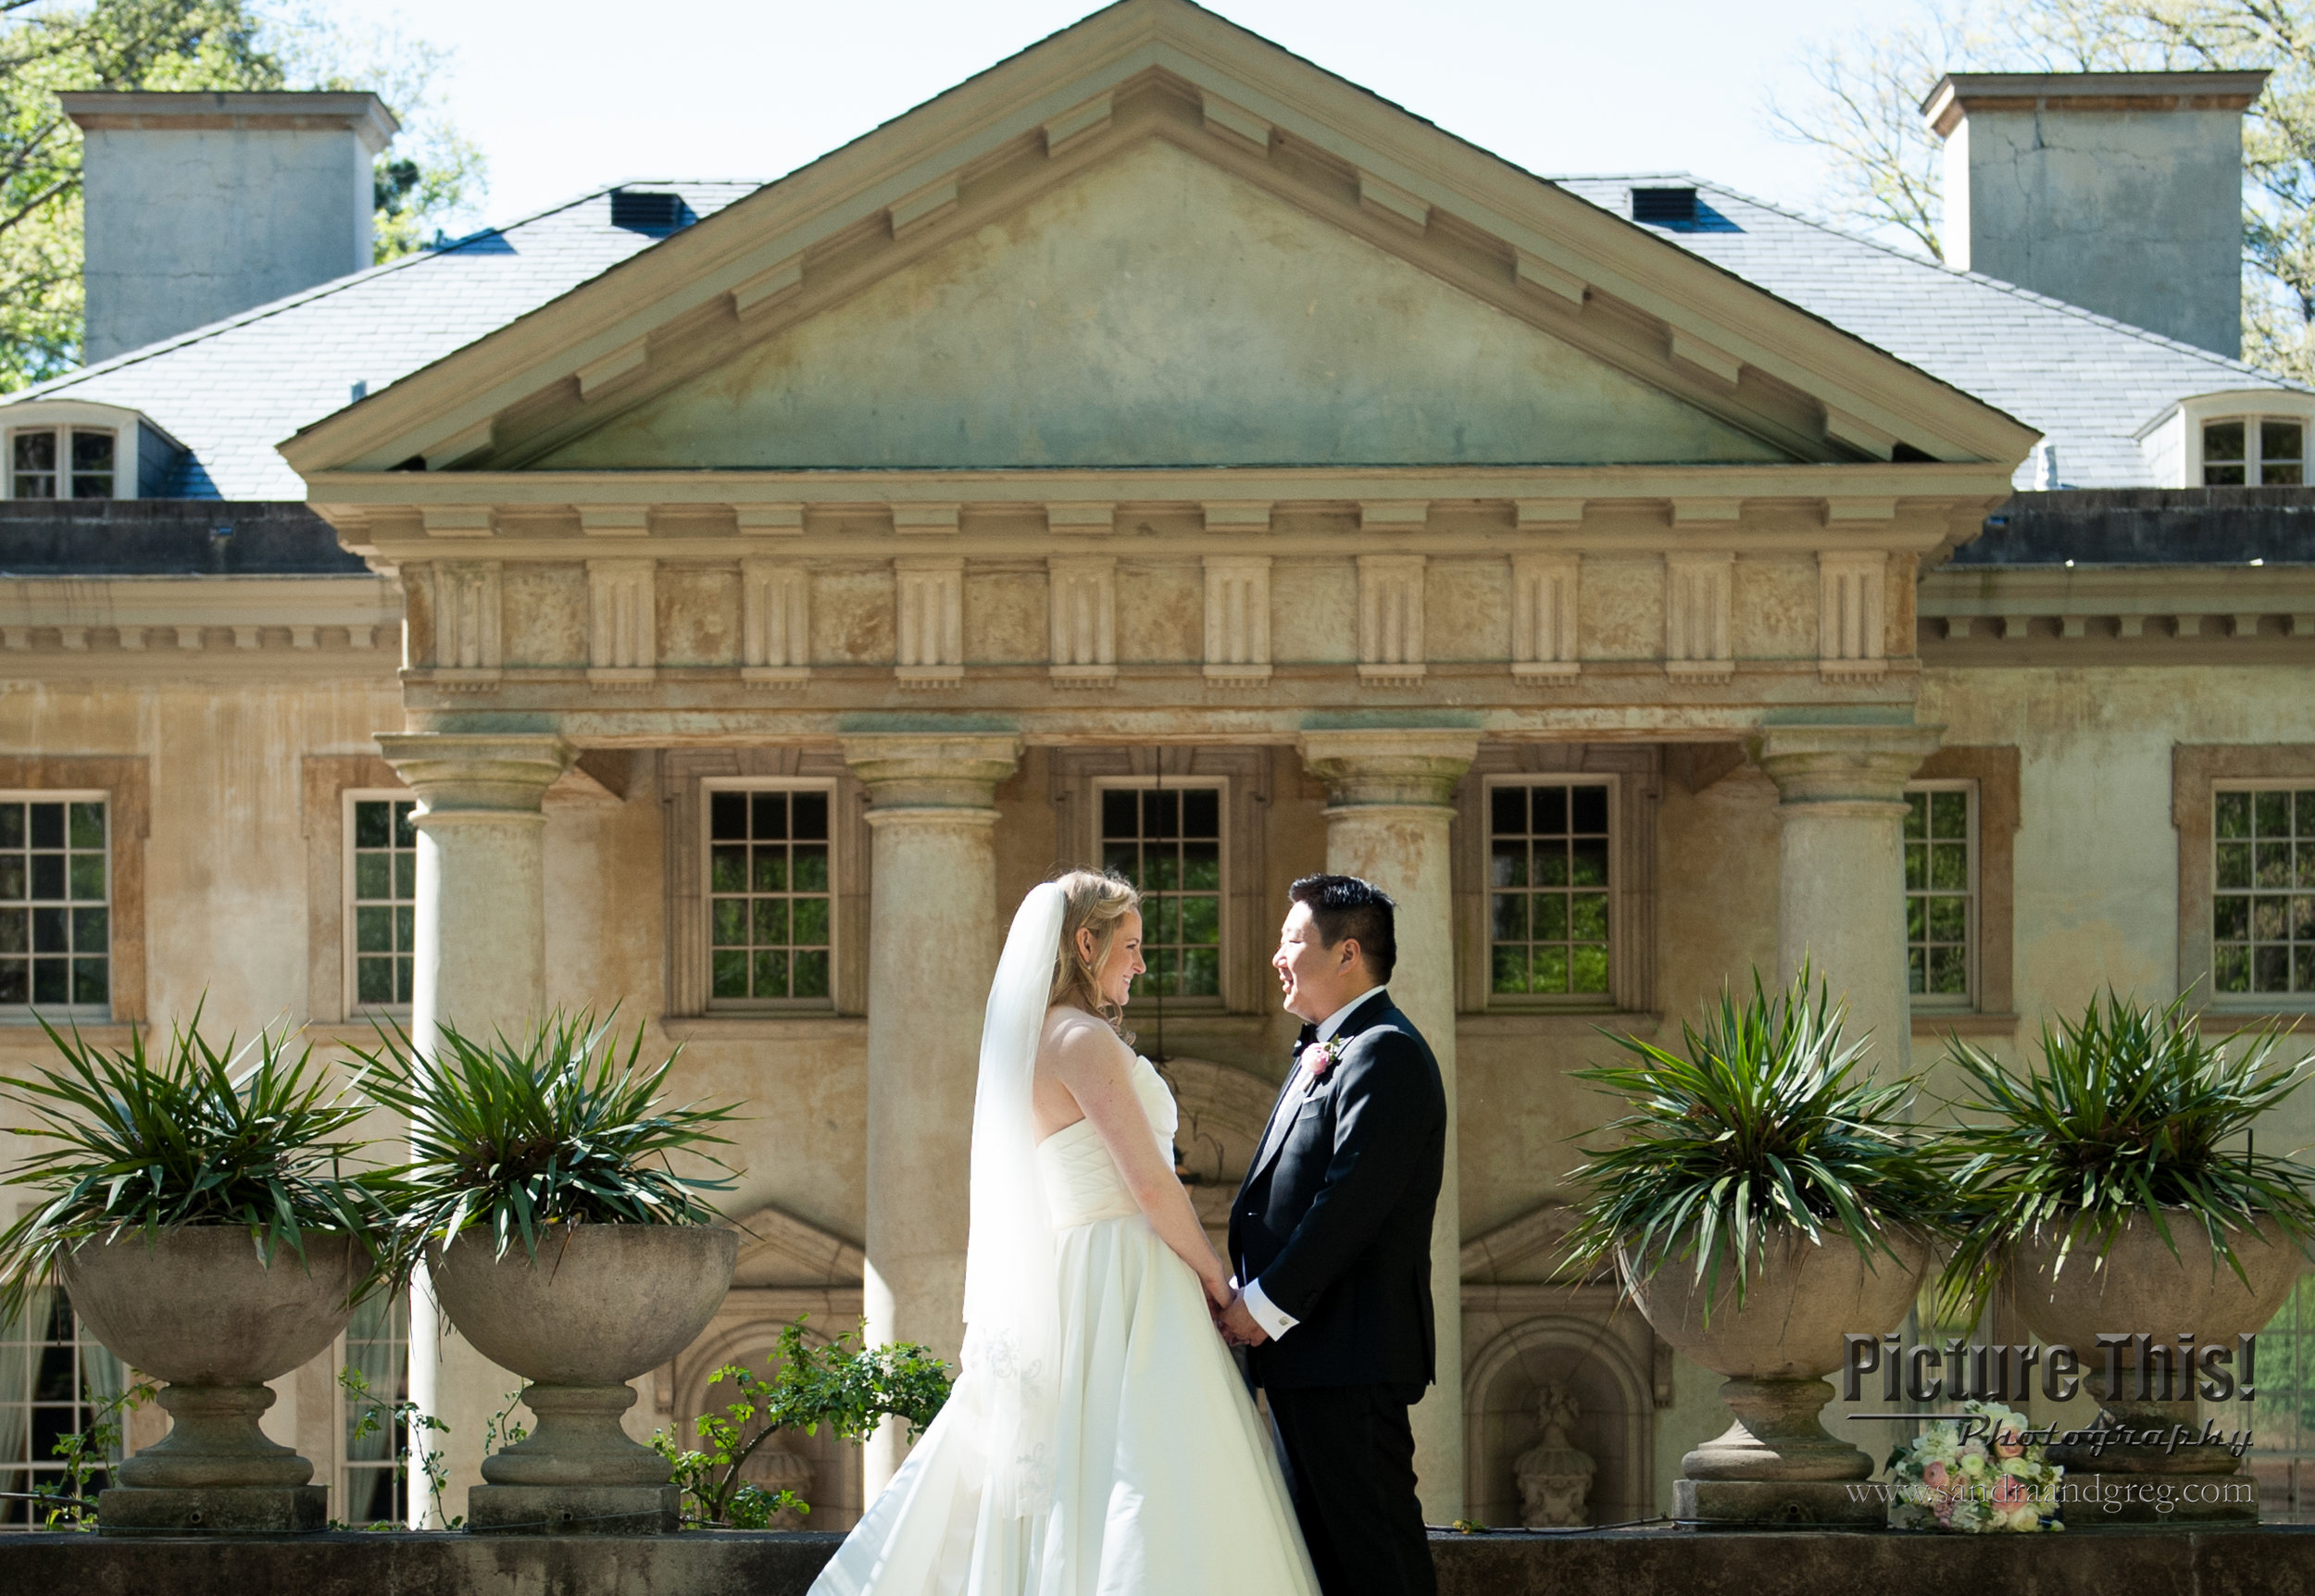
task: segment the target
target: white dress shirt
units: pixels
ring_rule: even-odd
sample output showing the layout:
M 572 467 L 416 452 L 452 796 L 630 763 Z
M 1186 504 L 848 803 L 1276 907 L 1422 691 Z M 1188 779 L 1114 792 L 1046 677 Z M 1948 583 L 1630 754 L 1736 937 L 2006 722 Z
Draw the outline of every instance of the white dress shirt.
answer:
M 1251 1315 L 1271 1339 L 1279 1339 L 1300 1322 L 1276 1306 L 1268 1297 L 1258 1279 L 1244 1286 L 1242 1297 Z M 1351 1014 L 1374 996 L 1386 991 L 1385 986 L 1377 986 L 1365 991 L 1329 1016 L 1317 1028 L 1316 1044 L 1330 1042 Z M 1277 1112 L 1281 1120 L 1290 1119 L 1300 1109 L 1317 1078 L 1306 1067 L 1298 1069 L 1296 1077 Z

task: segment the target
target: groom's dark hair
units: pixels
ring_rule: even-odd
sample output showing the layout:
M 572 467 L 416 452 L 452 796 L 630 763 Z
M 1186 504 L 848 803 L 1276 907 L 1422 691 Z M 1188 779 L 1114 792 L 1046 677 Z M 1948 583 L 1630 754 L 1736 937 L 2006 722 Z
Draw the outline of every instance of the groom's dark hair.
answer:
M 1322 947 L 1333 948 L 1347 938 L 1357 941 L 1366 966 L 1378 983 L 1387 982 L 1395 965 L 1395 901 L 1374 885 L 1359 878 L 1338 875 L 1315 875 L 1295 880 L 1289 889 L 1290 901 L 1308 907 Z

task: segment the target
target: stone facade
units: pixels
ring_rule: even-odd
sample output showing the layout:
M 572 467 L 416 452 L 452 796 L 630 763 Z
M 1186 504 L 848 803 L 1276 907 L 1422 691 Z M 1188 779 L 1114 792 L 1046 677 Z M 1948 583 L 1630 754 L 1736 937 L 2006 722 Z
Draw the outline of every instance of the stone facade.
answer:
M 720 1362 L 760 1355 L 791 1317 L 956 1350 L 978 1013 L 1011 905 L 1058 866 L 1103 857 L 1115 792 L 1215 792 L 1212 974 L 1129 1016 L 1183 1099 L 1183 1163 L 1214 1229 L 1289 1058 L 1266 960 L 1290 880 L 1323 868 L 1370 875 L 1401 900 L 1399 1000 L 1433 1040 L 1457 1111 L 1433 1260 L 1444 1368 L 1416 1420 L 1427 1515 L 1513 1521 L 1544 1389 L 1566 1388 L 1599 1523 L 1658 1512 L 1683 1451 L 1724 1426 L 1711 1378 L 1671 1354 L 1605 1286 L 1556 1278 L 1574 1145 L 1609 1108 L 1567 1076 L 1607 1053 L 1598 1027 L 1665 1041 L 1721 985 L 1815 965 L 1894 1070 L 1957 1029 L 2004 1051 L 2105 982 L 2157 995 L 2181 980 L 2200 920 L 2180 862 L 2205 842 L 2174 828 L 2175 746 L 2315 745 L 2308 601 L 2276 569 L 2052 593 L 2046 574 L 1940 568 L 2001 504 L 2036 434 L 2016 420 L 1196 11 L 1120 6 L 284 443 L 317 507 L 374 573 L 0 580 L 0 791 L 112 793 L 115 975 L 103 1037 L 190 1015 L 243 1030 L 286 1016 L 332 1048 L 368 1036 L 350 982 L 347 793 L 416 796 L 408 1023 L 511 1024 L 551 1005 L 610 1007 L 682 1055 L 680 1094 L 745 1102 L 728 1211 L 753 1218 L 732 1299 L 701 1342 L 649 1380 L 632 1426 L 686 1425 Z M 1957 1002 L 1908 995 L 1908 786 L 1928 779 L 1972 795 L 1972 978 Z M 720 794 L 814 794 L 812 900 L 825 934 L 718 931 Z M 511 1378 L 437 1330 L 422 1297 L 412 1306 L 411 1390 L 450 1423 L 454 1514 Z M 1533 833 L 1598 870 L 1586 932 L 1501 932 L 1491 843 Z M 842 1527 L 896 1460 L 796 1439 L 829 1527 Z M 339 1453 L 331 1369 L 294 1375 L 268 1422 L 319 1461 Z M 1525 786 L 1586 794 L 1590 820 L 1503 822 L 1496 798 Z M 39 1056 L 37 1033 L 8 1029 L 0 1068 Z

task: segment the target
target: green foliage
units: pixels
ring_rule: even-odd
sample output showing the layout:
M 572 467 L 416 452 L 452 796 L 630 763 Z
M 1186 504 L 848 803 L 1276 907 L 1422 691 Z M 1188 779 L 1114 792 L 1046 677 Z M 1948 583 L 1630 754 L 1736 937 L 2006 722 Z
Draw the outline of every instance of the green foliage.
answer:
M 482 198 L 484 173 L 480 154 L 449 125 L 434 89 L 446 56 L 394 30 L 351 32 L 307 10 L 285 10 L 259 0 L 0 0 L 0 393 L 66 372 L 79 361 L 82 323 L 81 138 L 55 98 L 59 90 L 185 90 L 370 89 L 399 115 L 405 130 L 382 156 L 375 257 L 383 261 L 423 246 L 424 231 L 468 211 Z
M 1897 1258 L 1893 1231 L 1939 1231 L 1946 1221 L 1946 1156 L 1905 1116 L 1917 1083 L 1910 1076 L 1883 1085 L 1854 1079 L 1868 1040 L 1843 1041 L 1844 1014 L 1804 967 L 1790 988 L 1771 996 L 1755 971 L 1753 999 L 1740 1004 L 1726 991 L 1697 1025 L 1684 1025 L 1684 1057 L 1634 1038 L 1605 1033 L 1639 1062 L 1575 1072 L 1633 1110 L 1604 1128 L 1622 1136 L 1613 1147 L 1583 1150 L 1587 1160 L 1571 1177 L 1589 1191 L 1583 1219 L 1568 1243 L 1570 1266 L 1587 1271 L 1620 1248 L 1643 1279 L 1676 1257 L 1689 1258 L 1709 1303 L 1718 1293 L 1721 1268 L 1733 1259 L 1737 1304 L 1770 1243 L 1793 1233 L 1822 1245 L 1828 1232 L 1845 1237 L 1862 1253 Z
M 410 1400 L 390 1402 L 373 1390 L 360 1369 L 348 1365 L 341 1369 L 336 1379 L 356 1419 L 347 1438 L 357 1443 L 373 1435 L 398 1428 L 407 1443 L 395 1458 L 394 1478 L 407 1480 L 415 1462 L 424 1478 L 433 1518 L 442 1519 L 442 1499 L 448 1483 L 447 1465 L 442 1450 L 423 1442 L 429 1434 L 448 1435 L 449 1426 L 438 1418 L 423 1412 Z M 345 1527 L 385 1529 L 401 1527 L 382 1524 Z
M 567 1017 L 560 1010 L 515 1040 L 501 1033 L 485 1044 L 444 1023 L 431 1059 L 423 1058 L 398 1025 L 381 1026 L 379 1049 L 356 1053 L 369 1068 L 369 1090 L 377 1100 L 407 1118 L 412 1158 L 396 1175 L 392 1251 L 396 1276 L 406 1274 L 430 1244 L 444 1246 L 473 1226 L 486 1229 L 500 1258 L 517 1242 L 535 1260 L 542 1228 L 557 1223 L 705 1224 L 720 1216 L 700 1193 L 729 1189 L 730 1179 L 676 1173 L 670 1158 L 681 1152 L 716 1168 L 726 1167 L 705 1149 L 729 1141 L 710 1128 L 732 1119 L 735 1105 L 662 1107 L 661 1095 L 675 1058 L 641 1068 L 642 1026 L 622 1058 L 608 1018 L 598 1026 L 589 1012 Z
M 782 1511 L 809 1512 L 809 1505 L 785 1489 L 772 1493 L 740 1479 L 745 1462 L 777 1431 L 795 1428 L 814 1435 L 822 1424 L 847 1440 L 864 1441 L 886 1416 L 906 1421 L 913 1443 L 945 1404 L 953 1381 L 945 1364 L 920 1344 L 900 1343 L 847 1351 L 848 1333 L 821 1347 L 806 1340 L 801 1319 L 784 1328 L 770 1361 L 775 1372 L 768 1379 L 737 1364 L 717 1369 L 709 1384 L 730 1381 L 737 1396 L 720 1412 L 701 1415 L 694 1426 L 704 1446 L 686 1450 L 664 1430 L 655 1433 L 651 1444 L 669 1461 L 684 1493 L 686 1521 L 721 1527 L 764 1528 Z
M 81 1429 L 60 1436 L 52 1443 L 52 1453 L 66 1465 L 59 1478 L 35 1478 L 30 1495 L 43 1528 L 92 1530 L 98 1527 L 97 1502 L 89 1488 L 97 1475 L 107 1473 L 121 1451 L 126 1414 L 150 1402 L 157 1393 L 157 1386 L 140 1380 L 91 1409 L 89 1423 Z
M 1976 1093 L 1957 1105 L 1969 1123 L 1958 1182 L 1968 1221 L 1940 1285 L 1945 1303 L 1955 1311 L 1971 1310 L 1990 1293 L 2009 1249 L 2039 1229 L 2063 1228 L 2059 1264 L 2086 1240 L 2102 1253 L 2132 1215 L 2146 1214 L 2173 1254 L 2178 1250 L 2163 1211 L 2183 1209 L 2203 1228 L 2213 1254 L 2243 1273 L 2227 1237 L 2235 1229 L 2269 1216 L 2303 1246 L 2315 1231 L 2315 1171 L 2291 1159 L 2255 1153 L 2250 1135 L 2254 1123 L 2307 1082 L 2315 1056 L 2276 1064 L 2280 1034 L 2274 1025 L 2208 1042 L 2184 994 L 2159 1011 L 2108 991 L 2079 1021 L 2043 1028 L 2040 1067 L 2017 1072 L 1985 1051 L 1954 1037 L 1948 1054 Z
M 141 1034 L 111 1053 L 42 1024 L 64 1062 L 19 1079 L 0 1079 L 0 1101 L 15 1105 L 29 1122 L 6 1127 L 9 1134 L 50 1144 L 20 1160 L 0 1184 L 31 1187 L 45 1194 L 0 1235 L 0 1323 L 19 1315 L 30 1290 L 53 1278 L 62 1257 L 84 1241 L 190 1225 L 245 1226 L 269 1261 L 283 1243 L 301 1258 L 307 1232 L 363 1236 L 383 1220 L 391 1177 L 373 1170 L 347 1173 L 343 1164 L 366 1144 L 345 1136 L 368 1107 L 351 1090 L 332 1091 L 327 1067 L 315 1066 L 309 1048 L 291 1057 L 286 1035 L 262 1031 L 244 1049 L 213 1047 L 200 1033 L 198 1010 L 157 1062 L 147 1059 Z
M 451 1427 L 407 1399 L 390 1403 L 371 1389 L 366 1377 L 353 1365 L 342 1367 L 336 1379 L 357 1418 L 347 1439 L 355 1443 L 394 1427 L 399 1427 L 407 1446 L 395 1458 L 394 1478 L 406 1480 L 414 1463 L 425 1478 L 430 1520 L 454 1531 L 464 1527 L 464 1516 L 449 1517 L 444 1512 L 443 1497 L 448 1482 L 448 1467 L 443 1450 L 424 1443 L 428 1435 L 450 1435 Z M 512 1421 L 512 1414 L 523 1399 L 519 1388 L 507 1394 L 502 1406 L 485 1424 L 482 1450 L 486 1456 L 502 1446 L 515 1446 L 528 1438 L 528 1428 Z M 332 1527 L 387 1531 L 407 1527 L 391 1522 L 355 1526 L 334 1521 Z

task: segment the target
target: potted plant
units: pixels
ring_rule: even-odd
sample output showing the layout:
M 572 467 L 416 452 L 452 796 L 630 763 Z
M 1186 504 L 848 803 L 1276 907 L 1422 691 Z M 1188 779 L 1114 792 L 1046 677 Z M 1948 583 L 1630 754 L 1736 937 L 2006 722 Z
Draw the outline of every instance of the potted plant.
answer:
M 327 1500 L 308 1461 L 263 1436 L 257 1421 L 275 1398 L 265 1383 L 325 1353 L 378 1277 L 366 1238 L 381 1224 L 390 1177 L 344 1167 L 364 1144 L 349 1135 L 369 1105 L 352 1090 L 335 1090 L 307 1049 L 292 1057 L 285 1036 L 263 1031 L 244 1050 L 214 1047 L 200 1033 L 198 1013 L 153 1061 L 139 1038 L 111 1052 L 44 1027 L 63 1063 L 0 1083 L 0 1093 L 28 1117 L 10 1132 L 45 1144 L 15 1166 L 6 1180 L 41 1194 L 0 1237 L 0 1323 L 18 1317 L 33 1291 L 60 1282 L 88 1332 L 131 1367 L 169 1383 L 156 1399 L 175 1421 L 168 1437 L 122 1464 L 98 1506 L 105 1527 L 307 1531 L 323 1527 Z
M 1737 1417 L 1729 1432 L 1686 1454 L 1675 1496 L 1679 1516 L 1733 1522 L 1878 1523 L 1882 1504 L 1855 1502 L 1841 1482 L 1871 1477 L 1871 1458 L 1825 1433 L 1816 1415 L 1833 1393 L 1821 1377 L 1841 1366 L 1845 1333 L 1880 1334 L 1902 1322 L 1926 1267 L 1929 1245 L 1948 1216 L 1943 1154 L 1904 1116 L 1915 1082 L 1858 1078 L 1866 1040 L 1844 1041 L 1842 1010 L 1804 968 L 1789 988 L 1770 995 L 1755 972 L 1753 999 L 1741 1004 L 1727 993 L 1684 1031 L 1683 1054 L 1633 1038 L 1612 1036 L 1637 1062 L 1576 1073 L 1625 1102 L 1630 1111 L 1605 1128 L 1621 1140 L 1594 1150 L 1572 1177 L 1587 1192 L 1570 1244 L 1573 1265 L 1587 1271 L 1612 1257 L 1627 1291 L 1659 1337 L 1725 1380 L 1721 1394 Z
M 635 1399 L 627 1381 L 664 1363 L 696 1338 L 722 1302 L 735 1264 L 737 1239 L 703 1194 L 730 1185 L 708 1173 L 680 1174 L 670 1161 L 680 1153 L 722 1167 L 706 1150 L 727 1140 L 712 1128 L 733 1116 L 732 1105 L 665 1107 L 660 1101 L 673 1060 L 641 1067 L 642 1028 L 622 1055 L 607 1022 L 557 1014 L 519 1038 L 481 1042 L 444 1024 L 426 1057 L 396 1028 L 371 1054 L 375 1095 L 407 1116 L 412 1162 L 397 1174 L 394 1264 L 406 1273 L 422 1265 L 429 1287 L 452 1323 L 486 1358 L 524 1377 L 535 1430 L 482 1464 L 486 1485 L 469 1493 L 469 1528 L 548 1527 L 644 1534 L 675 1529 L 678 1496 L 665 1458 L 625 1436 L 619 1416 Z
M 1968 1219 L 1939 1287 L 1950 1309 L 1970 1315 L 1998 1290 L 2005 1291 L 2040 1343 L 2072 1349 L 2111 1423 L 2134 1430 L 2203 1432 L 2189 1378 L 2209 1371 L 2176 1370 L 2187 1336 L 2193 1347 L 2234 1349 L 2275 1317 L 2298 1277 L 2315 1224 L 2315 1169 L 2255 1149 L 2254 1124 L 2305 1083 L 2315 1058 L 2278 1063 L 2281 1032 L 2273 1026 L 2209 1041 L 2184 995 L 2159 1010 L 2107 992 L 2076 1022 L 2044 1027 L 2038 1067 L 2014 1071 L 1993 1054 L 1955 1038 L 1949 1054 L 1975 1092 L 1958 1105 L 1969 1126 L 1958 1181 Z M 2237 1476 L 2240 1461 L 2224 1448 L 2115 1445 L 2101 1442 L 2052 1449 L 2073 1474 Z M 2256 1490 L 2173 1492 L 2162 1516 L 2257 1518 Z M 2106 1390 L 2104 1335 L 2146 1335 L 2166 1349 L 2169 1372 L 2150 1357 L 2142 1385 L 2135 1346 L 2117 1348 L 2121 1390 Z M 2153 1517 L 2145 1492 L 2133 1491 L 2111 1517 Z

